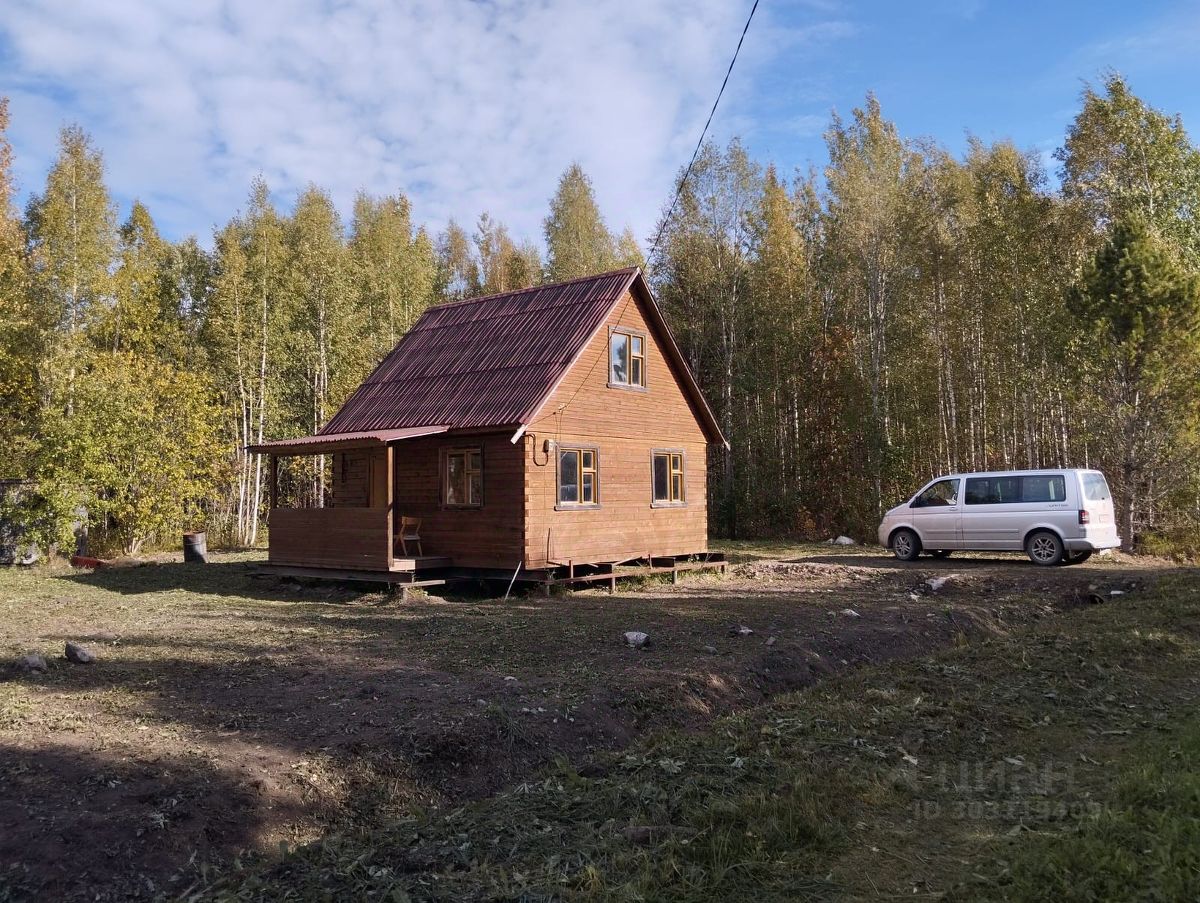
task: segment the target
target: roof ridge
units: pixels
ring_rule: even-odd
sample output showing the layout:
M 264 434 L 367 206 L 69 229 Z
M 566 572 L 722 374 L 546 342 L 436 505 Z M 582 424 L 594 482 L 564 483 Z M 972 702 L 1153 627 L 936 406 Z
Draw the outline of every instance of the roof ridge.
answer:
M 430 306 L 425 311 L 438 310 L 462 305 L 492 300 L 502 297 L 510 297 L 529 292 L 561 287 L 575 283 L 596 280 L 621 273 L 627 273 L 637 271 L 641 268 L 634 265 L 551 283 L 544 283 L 513 290 L 472 297 Z
M 443 329 L 458 329 L 462 327 L 462 323 L 446 322 L 441 322 L 422 326 L 420 332 L 430 332 Z M 478 317 L 471 321 L 474 324 L 485 323 L 492 320 L 509 318 L 514 315 L 510 312 L 497 311 L 497 312 Z M 587 307 L 591 302 L 585 299 L 573 301 L 568 304 L 550 305 L 538 310 L 550 309 L 561 310 L 570 307 Z M 428 309 L 426 310 L 435 310 L 465 302 L 451 302 L 450 304 Z M 416 333 L 417 327 L 415 322 L 410 332 Z

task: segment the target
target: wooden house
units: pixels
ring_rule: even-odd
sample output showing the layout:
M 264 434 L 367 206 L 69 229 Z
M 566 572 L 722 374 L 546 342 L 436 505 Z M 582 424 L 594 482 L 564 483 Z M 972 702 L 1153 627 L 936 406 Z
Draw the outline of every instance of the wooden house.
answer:
M 674 570 L 707 562 L 707 445 L 726 443 L 639 269 L 628 269 L 433 307 L 427 311 L 317 435 L 253 445 L 252 450 L 270 456 L 272 481 L 268 562 L 278 570 L 304 569 L 343 576 L 369 573 L 399 582 L 447 573 L 495 576 L 517 573 L 522 579 L 602 578 L 627 563 Z M 301 509 L 277 507 L 278 458 L 301 455 L 332 455 L 332 491 L 324 507 Z

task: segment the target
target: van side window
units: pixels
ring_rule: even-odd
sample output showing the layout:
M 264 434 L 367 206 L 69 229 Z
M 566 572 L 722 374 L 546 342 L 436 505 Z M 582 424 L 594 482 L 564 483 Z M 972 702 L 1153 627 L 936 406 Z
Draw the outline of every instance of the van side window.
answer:
M 988 477 L 986 478 L 968 478 L 966 482 L 965 501 L 967 505 L 994 504 L 1005 504 L 1020 501 L 1020 477 Z
M 1021 496 L 1021 502 L 1061 502 L 1065 500 L 1065 477 L 1060 475 L 1039 476 L 1025 476 L 1021 478 L 1022 489 Z
M 957 504 L 958 479 L 940 480 L 927 488 L 912 502 L 912 507 L 951 506 Z

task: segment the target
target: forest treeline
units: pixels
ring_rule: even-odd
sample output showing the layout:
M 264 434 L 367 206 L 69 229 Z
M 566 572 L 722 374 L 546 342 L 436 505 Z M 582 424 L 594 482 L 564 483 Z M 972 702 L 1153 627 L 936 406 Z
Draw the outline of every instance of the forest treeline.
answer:
M 76 126 L 61 131 L 59 156 L 21 216 L 14 210 L 6 105 L 0 107 L 0 477 L 27 481 L 33 490 L 8 496 L 4 513 L 44 544 L 66 544 L 83 508 L 95 543 L 130 551 L 203 525 L 220 540 L 248 545 L 261 540 L 266 475 L 247 443 L 317 430 L 429 304 L 642 264 L 732 447 L 711 451 L 710 522 L 715 535 L 822 538 L 836 531 L 870 537 L 880 514 L 934 474 L 962 469 L 1097 466 L 1109 475 L 1124 537 L 1153 549 L 1196 550 L 1200 533 L 1200 155 L 1179 121 L 1145 103 L 1114 73 L 1089 89 L 1052 164 L 1007 142 L 972 141 L 961 159 L 931 140 L 903 138 L 872 96 L 847 118 L 831 117 L 826 168 L 789 175 L 756 161 L 741 143 L 703 147 L 668 218 L 670 186 L 651 261 L 630 231 L 610 232 L 584 171 L 573 165 L 563 174 L 546 216 L 543 245 L 519 238 L 485 212 L 470 231 L 453 222 L 437 233 L 414 221 L 407 197 L 359 195 L 346 224 L 324 190 L 312 185 L 284 212 L 261 180 L 252 184 L 245 208 L 215 232 L 210 243 L 165 240 L 140 202 L 121 220 L 105 186 L 102 154 Z M 294 490 L 320 495 L 323 474 L 313 471 Z

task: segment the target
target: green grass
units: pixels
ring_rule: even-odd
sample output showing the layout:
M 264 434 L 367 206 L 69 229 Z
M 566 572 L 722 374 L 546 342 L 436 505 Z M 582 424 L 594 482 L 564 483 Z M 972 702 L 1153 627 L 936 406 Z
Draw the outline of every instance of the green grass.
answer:
M 1007 872 L 995 885 L 975 896 L 998 900 L 1052 899 L 1062 901 L 1145 900 L 1200 900 L 1200 771 L 1200 719 L 1193 719 L 1181 727 L 1170 740 L 1146 744 L 1121 770 L 1106 806 L 1071 833 L 1035 837 L 1014 850 Z
M 404 818 L 382 828 L 343 831 L 273 862 L 257 862 L 209 879 L 192 898 L 223 900 L 788 900 L 883 897 L 1030 900 L 1196 899 L 1197 895 L 1198 721 L 1193 713 L 1200 690 L 1200 591 L 1193 573 L 1161 578 L 1115 602 L 1073 612 L 1003 637 L 916 660 L 859 671 L 716 722 L 701 734 L 663 733 L 583 767 L 565 763 L 501 795 L 440 815 Z

